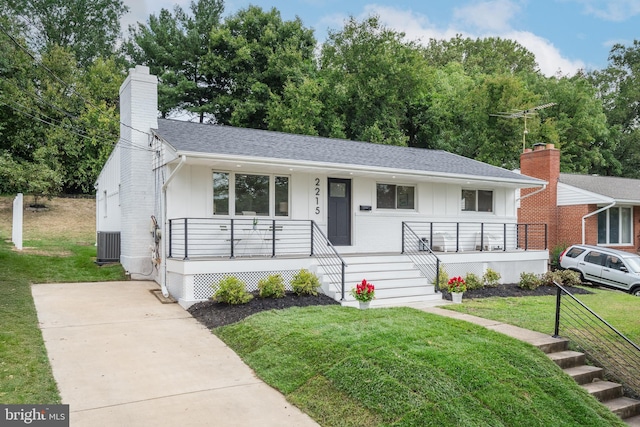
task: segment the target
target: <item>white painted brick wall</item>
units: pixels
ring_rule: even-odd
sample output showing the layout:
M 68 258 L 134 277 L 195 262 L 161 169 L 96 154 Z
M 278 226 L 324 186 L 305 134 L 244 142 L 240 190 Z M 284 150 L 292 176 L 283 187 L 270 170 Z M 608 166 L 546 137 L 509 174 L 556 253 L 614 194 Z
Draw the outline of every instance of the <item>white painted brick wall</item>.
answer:
M 119 142 L 120 148 L 120 173 L 121 232 L 121 263 L 134 279 L 152 279 L 156 275 L 152 266 L 150 245 L 154 243 L 150 231 L 151 217 L 154 213 L 154 198 L 160 196 L 155 194 L 154 177 L 152 169 L 153 154 L 150 145 L 150 128 L 157 129 L 157 77 L 149 74 L 148 67 L 138 66 L 132 70 L 120 89 L 121 138 Z

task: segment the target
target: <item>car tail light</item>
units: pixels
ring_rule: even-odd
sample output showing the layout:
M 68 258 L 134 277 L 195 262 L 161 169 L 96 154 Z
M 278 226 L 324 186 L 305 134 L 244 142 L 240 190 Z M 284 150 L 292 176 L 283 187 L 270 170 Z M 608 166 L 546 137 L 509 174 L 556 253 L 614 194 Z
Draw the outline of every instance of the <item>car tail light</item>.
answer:
M 558 261 L 561 262 L 563 257 L 567 251 L 568 249 L 568 248 L 564 250 L 563 250 L 559 256 L 559 257 Z

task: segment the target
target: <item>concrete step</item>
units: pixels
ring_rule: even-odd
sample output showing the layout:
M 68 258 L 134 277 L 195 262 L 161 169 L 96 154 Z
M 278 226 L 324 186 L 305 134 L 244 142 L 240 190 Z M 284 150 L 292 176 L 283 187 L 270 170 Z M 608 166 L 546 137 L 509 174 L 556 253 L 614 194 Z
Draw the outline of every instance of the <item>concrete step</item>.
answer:
M 636 422 L 640 422 L 640 401 L 625 396 L 616 398 L 603 402 L 603 404 L 609 408 L 613 412 L 621 418 L 628 422 L 628 418 L 637 418 Z
M 619 398 L 623 396 L 623 390 L 620 384 L 604 380 L 605 381 L 596 381 L 589 383 L 580 385 L 584 388 L 593 396 L 599 401 L 604 402 L 614 399 Z
M 627 425 L 634 427 L 640 427 L 640 415 L 637 415 L 632 417 L 626 418 L 623 419 Z
M 348 269 L 345 273 L 345 281 L 351 283 L 351 282 L 358 283 L 365 279 L 375 285 L 374 280 L 390 279 L 421 278 L 425 279 L 418 270 L 412 268 L 410 269 L 393 269 L 378 271 L 354 272 Z
M 598 367 L 587 365 L 581 365 L 583 366 L 578 366 L 564 369 L 564 372 L 571 376 L 579 385 L 590 383 L 597 379 L 602 379 L 603 369 Z
M 566 351 L 557 352 L 548 354 L 548 357 L 558 365 L 562 369 L 574 367 L 584 365 L 586 359 L 585 354 L 573 351 L 565 350 Z
M 567 350 L 569 341 L 568 339 L 560 338 L 555 338 L 551 336 L 544 334 L 543 337 L 530 340 L 527 341 L 538 348 L 542 351 L 547 354 L 565 351 Z

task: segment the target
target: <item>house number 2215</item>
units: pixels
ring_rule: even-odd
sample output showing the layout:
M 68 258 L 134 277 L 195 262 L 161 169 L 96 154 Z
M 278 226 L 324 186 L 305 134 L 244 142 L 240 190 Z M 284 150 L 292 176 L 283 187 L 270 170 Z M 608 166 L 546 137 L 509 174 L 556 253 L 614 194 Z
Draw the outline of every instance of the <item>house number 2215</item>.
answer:
M 318 215 L 320 214 L 320 178 L 315 178 L 315 185 L 314 189 L 315 201 L 315 214 Z

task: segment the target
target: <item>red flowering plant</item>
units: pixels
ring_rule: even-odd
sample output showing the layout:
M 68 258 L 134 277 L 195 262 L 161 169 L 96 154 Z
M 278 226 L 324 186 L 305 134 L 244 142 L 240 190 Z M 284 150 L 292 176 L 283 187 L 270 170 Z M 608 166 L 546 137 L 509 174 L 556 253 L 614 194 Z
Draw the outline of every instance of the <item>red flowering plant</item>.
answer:
M 463 278 L 459 276 L 457 277 L 452 277 L 447 283 L 447 287 L 449 292 L 452 293 L 461 293 L 466 291 L 467 289 L 466 284 Z
M 366 279 L 363 279 L 362 282 L 355 287 L 351 289 L 351 294 L 357 301 L 364 302 L 369 302 L 375 298 L 375 289 L 374 285 L 366 281 Z

